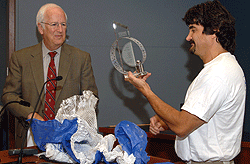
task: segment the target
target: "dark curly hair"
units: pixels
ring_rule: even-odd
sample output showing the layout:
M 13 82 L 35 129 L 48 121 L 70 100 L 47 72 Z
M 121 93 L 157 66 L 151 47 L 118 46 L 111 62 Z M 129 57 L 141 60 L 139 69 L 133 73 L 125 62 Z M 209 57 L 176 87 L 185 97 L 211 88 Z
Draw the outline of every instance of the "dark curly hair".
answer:
M 221 45 L 224 49 L 232 53 L 233 54 L 235 50 L 236 44 L 235 38 L 236 36 L 235 23 L 235 19 L 227 10 L 218 0 L 213 0 L 215 1 L 208 1 L 204 3 L 199 4 L 189 9 L 186 13 L 183 19 L 187 25 L 193 24 L 202 25 L 204 28 L 203 34 L 204 33 L 208 35 L 216 34 L 217 38 L 217 40 Z

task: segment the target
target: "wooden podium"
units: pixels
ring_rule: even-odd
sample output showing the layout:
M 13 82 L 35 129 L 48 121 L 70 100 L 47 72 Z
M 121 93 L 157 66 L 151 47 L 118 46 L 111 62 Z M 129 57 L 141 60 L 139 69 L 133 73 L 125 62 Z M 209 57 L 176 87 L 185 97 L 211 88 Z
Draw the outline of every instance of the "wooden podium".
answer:
M 10 156 L 8 153 L 8 150 L 3 150 L 5 151 L 0 151 L 0 163 L 2 164 L 7 163 L 14 162 L 18 161 L 18 157 L 20 157 L 18 155 L 14 155 Z M 40 163 L 47 162 L 47 161 L 36 156 L 26 156 L 22 158 L 22 162 L 25 163 Z M 35 147 L 30 147 L 33 148 L 37 148 Z
M 22 162 L 25 163 L 36 163 L 51 164 L 62 163 L 60 162 L 54 162 L 48 161 L 44 159 L 42 159 L 37 156 L 26 156 L 22 158 Z M 0 163 L 2 164 L 6 163 L 15 162 L 18 160 L 18 155 L 15 155 L 11 156 L 8 154 L 8 150 L 3 150 L 5 151 L 0 151 Z M 169 162 L 170 160 L 157 157 L 151 156 L 150 157 L 150 161 L 147 163 L 150 164 L 165 162 Z M 36 147 L 29 147 L 32 148 L 38 148 Z M 101 162 L 100 164 L 102 164 Z

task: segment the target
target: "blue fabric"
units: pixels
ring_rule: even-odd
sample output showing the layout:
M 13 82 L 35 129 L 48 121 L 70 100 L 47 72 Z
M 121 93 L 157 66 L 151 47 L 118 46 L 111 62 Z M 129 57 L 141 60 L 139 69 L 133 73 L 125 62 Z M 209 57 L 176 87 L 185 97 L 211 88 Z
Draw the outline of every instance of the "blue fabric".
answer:
M 31 125 L 32 131 L 34 136 L 34 140 L 40 150 L 45 151 L 46 151 L 45 146 L 48 143 L 56 144 L 60 144 L 62 145 L 61 150 L 62 151 L 70 155 L 70 157 L 74 160 L 79 163 L 80 162 L 75 156 L 71 148 L 70 139 L 73 134 L 77 131 L 78 124 L 77 123 L 77 119 L 69 120 L 65 119 L 62 125 L 58 120 L 54 120 L 42 121 L 35 119 L 34 119 Z
M 98 151 L 97 151 L 95 155 L 95 160 L 94 164 L 99 164 L 100 162 L 104 162 L 106 164 L 116 164 L 116 162 L 110 162 L 106 161 L 105 157 L 102 152 Z
M 147 140 L 147 136 L 146 132 L 139 127 L 135 124 L 131 122 L 124 120 L 126 121 L 122 121 L 116 126 L 115 131 L 115 136 L 118 140 L 119 144 L 121 145 L 123 150 L 127 152 L 129 155 L 133 153 L 133 154 L 136 158 L 135 164 L 140 164 L 147 163 L 150 159 L 146 152 Z
M 45 146 L 47 143 L 56 144 L 60 145 L 60 150 L 70 155 L 71 158 L 77 162 L 80 163 L 80 162 L 75 156 L 71 149 L 70 138 L 77 130 L 78 125 L 77 120 L 78 119 L 70 120 L 65 119 L 62 125 L 59 121 L 55 120 L 42 121 L 34 119 L 31 125 L 32 130 L 34 137 L 35 142 L 41 151 L 46 151 Z M 150 158 L 147 154 L 145 150 L 147 145 L 147 134 L 139 127 L 135 124 L 131 122 L 127 121 L 122 121 L 116 126 L 115 131 L 115 135 L 118 140 L 124 151 L 126 151 L 129 155 L 133 153 L 136 158 L 135 164 L 140 164 L 147 163 Z M 103 161 L 107 164 L 115 164 L 107 162 L 104 156 L 101 152 L 97 151 L 95 157 L 95 162 L 96 164 Z

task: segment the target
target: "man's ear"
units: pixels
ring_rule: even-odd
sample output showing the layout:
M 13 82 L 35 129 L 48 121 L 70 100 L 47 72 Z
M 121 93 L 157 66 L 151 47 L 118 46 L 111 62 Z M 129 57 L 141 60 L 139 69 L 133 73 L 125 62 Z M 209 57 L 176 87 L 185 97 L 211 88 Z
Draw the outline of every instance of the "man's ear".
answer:
M 44 29 L 41 24 L 42 23 L 38 23 L 38 31 L 39 31 L 42 36 L 43 34 Z
M 216 34 L 212 34 L 212 38 L 214 39 L 218 39 L 217 38 Z
M 218 38 L 216 35 L 217 32 L 219 32 L 219 30 L 214 30 L 214 34 L 212 34 L 212 38 L 217 40 L 215 41 L 219 43 Z

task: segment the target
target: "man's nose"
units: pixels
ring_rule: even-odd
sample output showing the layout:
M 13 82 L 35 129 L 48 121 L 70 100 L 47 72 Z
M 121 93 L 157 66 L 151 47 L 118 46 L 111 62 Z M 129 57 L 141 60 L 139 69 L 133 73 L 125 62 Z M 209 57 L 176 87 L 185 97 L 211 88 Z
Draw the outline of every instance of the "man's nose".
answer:
M 189 33 L 186 38 L 186 41 L 188 41 L 192 40 L 192 36 L 189 34 L 191 33 Z
M 61 31 L 63 31 L 63 27 L 62 24 L 59 23 L 57 26 L 57 31 L 63 32 Z

